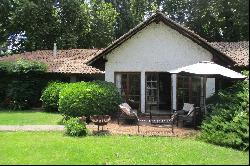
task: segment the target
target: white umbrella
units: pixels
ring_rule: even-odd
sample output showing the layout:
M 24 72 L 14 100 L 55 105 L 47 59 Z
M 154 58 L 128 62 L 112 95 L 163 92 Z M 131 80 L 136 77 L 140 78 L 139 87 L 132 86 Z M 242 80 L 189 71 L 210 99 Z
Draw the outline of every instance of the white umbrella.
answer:
M 242 79 L 246 78 L 246 76 L 227 68 L 219 65 L 213 62 L 207 61 L 203 61 L 192 65 L 190 65 L 172 70 L 168 71 L 173 74 L 176 73 L 187 73 L 209 77 L 223 76 L 225 77 L 237 79 Z
M 204 86 L 203 97 L 203 102 L 205 110 L 205 114 L 206 112 L 206 106 L 205 102 L 206 90 L 206 78 L 208 77 L 212 78 L 211 77 L 223 76 L 228 78 L 239 79 L 243 79 L 247 77 L 245 76 L 240 73 L 234 71 L 225 67 L 219 65 L 213 62 L 207 61 L 203 61 L 192 65 L 190 65 L 172 70 L 171 70 L 168 72 L 172 74 L 183 73 L 187 73 L 193 75 L 197 75 L 202 76 L 204 77 L 203 88 Z

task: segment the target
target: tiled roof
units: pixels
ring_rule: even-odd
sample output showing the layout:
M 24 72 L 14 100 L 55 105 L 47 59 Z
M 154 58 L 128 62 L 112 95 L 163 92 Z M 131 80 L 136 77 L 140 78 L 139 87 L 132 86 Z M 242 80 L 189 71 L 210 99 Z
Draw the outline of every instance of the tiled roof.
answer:
M 27 60 L 40 61 L 46 63 L 48 66 L 48 72 L 59 73 L 69 73 L 92 74 L 103 73 L 105 72 L 86 64 L 88 62 L 97 57 L 103 50 L 101 49 L 71 49 L 69 50 L 57 50 L 55 57 L 52 50 L 42 50 L 11 55 L 8 56 L 0 57 L 0 61 L 14 61 L 21 58 Z M 249 41 L 243 41 L 241 42 L 214 42 L 209 44 L 216 48 L 222 52 L 227 56 L 232 59 L 236 62 L 237 66 L 244 67 L 249 67 Z
M 214 47 L 218 48 L 221 52 L 225 53 L 226 55 L 230 57 L 236 62 L 238 66 L 242 66 L 247 67 L 249 66 L 249 41 L 242 41 L 240 42 L 215 42 L 211 43 Z
M 43 62 L 48 65 L 48 72 L 59 73 L 80 73 L 91 74 L 104 73 L 104 72 L 100 70 L 89 65 L 86 65 L 86 62 L 97 55 L 101 50 L 102 49 L 72 49 L 68 50 L 57 50 L 55 57 L 52 50 L 42 50 L 30 52 L 20 53 L 22 54 L 16 54 L 8 56 L 0 57 L 0 61 L 14 61 L 21 58 L 23 59 Z

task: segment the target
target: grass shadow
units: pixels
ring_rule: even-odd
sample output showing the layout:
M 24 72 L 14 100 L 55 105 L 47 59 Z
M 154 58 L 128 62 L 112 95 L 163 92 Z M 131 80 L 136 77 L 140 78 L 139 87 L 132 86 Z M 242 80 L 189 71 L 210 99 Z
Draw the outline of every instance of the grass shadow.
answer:
M 108 130 L 101 130 L 97 131 L 92 131 L 92 135 L 95 136 L 107 136 L 111 135 L 111 132 Z

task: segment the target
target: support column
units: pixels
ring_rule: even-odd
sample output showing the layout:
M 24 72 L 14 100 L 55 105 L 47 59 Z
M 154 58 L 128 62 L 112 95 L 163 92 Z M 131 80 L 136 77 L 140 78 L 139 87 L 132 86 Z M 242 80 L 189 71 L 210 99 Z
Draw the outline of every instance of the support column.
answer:
M 141 107 L 141 112 L 144 113 L 145 113 L 145 73 L 143 70 L 141 73 L 141 105 L 140 109 Z
M 177 74 L 171 74 L 171 89 L 172 93 L 170 94 L 172 94 L 171 98 L 172 104 L 172 110 L 176 110 L 177 108 L 177 104 L 176 106 L 177 102 Z
M 204 99 L 203 103 L 204 105 L 204 110 L 205 116 L 207 114 L 206 103 L 206 95 L 207 87 L 206 89 L 207 85 L 206 87 L 207 82 L 207 78 L 205 76 L 203 79 L 203 86 L 204 92 L 203 90 Z
M 201 77 L 201 83 L 200 87 L 201 85 L 201 89 L 200 102 L 200 107 L 202 108 L 204 105 L 204 79 L 205 78 Z

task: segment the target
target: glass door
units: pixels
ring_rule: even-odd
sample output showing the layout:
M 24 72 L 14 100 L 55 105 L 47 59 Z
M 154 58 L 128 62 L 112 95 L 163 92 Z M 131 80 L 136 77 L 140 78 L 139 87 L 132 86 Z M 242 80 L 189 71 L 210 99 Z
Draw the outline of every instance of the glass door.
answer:
M 193 77 L 188 76 L 184 76 L 178 75 L 177 78 L 177 109 L 182 109 L 183 107 L 183 103 L 191 103 L 196 105 L 194 106 L 200 106 L 201 90 L 202 92 L 201 85 L 201 77 L 197 77 L 193 76 Z
M 146 112 L 164 113 L 172 111 L 171 110 L 171 74 L 166 72 L 147 72 L 146 75 L 146 81 L 145 79 L 146 88 L 145 86 L 146 92 Z
M 117 86 L 124 101 L 125 102 L 126 102 L 134 109 L 140 110 L 140 97 L 141 93 L 140 88 L 140 73 L 134 73 L 130 72 L 132 73 L 115 73 L 115 80 L 116 86 Z
M 156 73 L 146 73 L 146 112 L 148 112 L 154 110 L 158 110 L 159 108 L 159 85 L 158 80 L 159 82 L 158 74 Z

